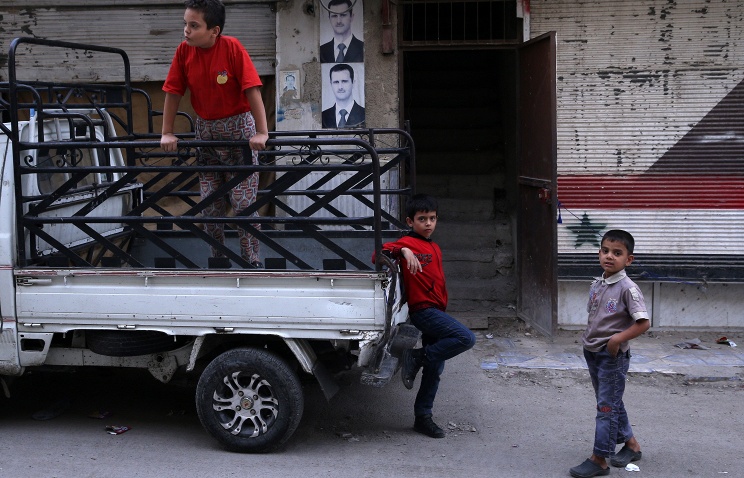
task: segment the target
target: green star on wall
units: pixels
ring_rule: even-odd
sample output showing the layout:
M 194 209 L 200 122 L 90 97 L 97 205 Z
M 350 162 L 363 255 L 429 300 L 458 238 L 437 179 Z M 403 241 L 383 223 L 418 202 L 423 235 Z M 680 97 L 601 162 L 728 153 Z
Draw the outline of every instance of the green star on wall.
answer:
M 582 244 L 587 243 L 599 247 L 600 245 L 601 232 L 606 226 L 606 224 L 602 224 L 592 223 L 586 212 L 584 212 L 579 225 L 569 226 L 566 227 L 576 235 L 576 239 L 575 248 L 579 248 Z

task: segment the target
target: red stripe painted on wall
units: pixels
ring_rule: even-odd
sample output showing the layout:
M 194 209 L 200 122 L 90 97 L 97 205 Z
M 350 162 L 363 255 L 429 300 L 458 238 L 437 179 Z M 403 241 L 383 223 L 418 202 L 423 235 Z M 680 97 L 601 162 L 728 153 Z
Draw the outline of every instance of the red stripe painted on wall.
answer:
M 646 175 L 639 176 L 595 176 L 587 175 L 558 177 L 558 199 L 565 208 L 628 209 L 744 209 L 744 176 L 653 175 Z

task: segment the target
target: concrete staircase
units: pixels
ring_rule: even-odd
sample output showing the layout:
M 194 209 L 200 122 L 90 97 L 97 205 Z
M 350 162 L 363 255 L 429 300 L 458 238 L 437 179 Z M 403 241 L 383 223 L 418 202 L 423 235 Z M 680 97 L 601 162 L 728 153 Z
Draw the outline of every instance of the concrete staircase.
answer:
M 449 295 L 448 312 L 472 329 L 488 328 L 489 319 L 512 318 L 516 316 L 516 286 L 514 270 L 514 252 L 511 221 L 506 212 L 506 203 L 503 191 L 503 177 L 494 174 L 466 175 L 457 176 L 432 174 L 417 176 L 417 192 L 431 194 L 438 199 L 440 211 L 438 225 L 433 237 L 443 250 L 444 265 Z

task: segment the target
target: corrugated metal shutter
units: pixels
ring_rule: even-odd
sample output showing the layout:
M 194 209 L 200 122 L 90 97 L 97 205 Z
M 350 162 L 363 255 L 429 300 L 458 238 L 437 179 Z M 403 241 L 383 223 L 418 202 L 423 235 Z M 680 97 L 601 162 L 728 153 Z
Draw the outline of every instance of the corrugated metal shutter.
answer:
M 706 2 L 682 1 L 600 0 L 596 1 L 532 0 L 531 5 L 531 36 L 556 30 L 558 45 L 558 195 L 563 207 L 558 237 L 560 254 L 597 252 L 596 234 L 611 228 L 625 228 L 636 235 L 637 250 L 661 256 L 670 254 L 740 255 L 744 248 L 744 134 L 744 27 L 744 2 L 713 0 Z
M 182 40 L 183 4 L 179 2 L 172 2 L 167 6 L 109 6 L 91 6 L 89 1 L 89 6 L 21 8 L 13 8 L 4 4 L 0 8 L 0 45 L 2 53 L 0 63 L 4 64 L 10 42 L 16 37 L 27 36 L 123 48 L 130 57 L 132 81 L 164 81 L 176 46 Z M 274 75 L 276 43 L 275 14 L 267 3 L 252 3 L 248 4 L 228 4 L 225 34 L 237 37 L 245 46 L 261 75 Z M 50 52 L 47 58 L 43 49 L 35 49 L 34 62 L 23 62 L 32 65 L 37 79 L 53 81 L 69 80 L 75 58 L 57 58 Z M 91 78 L 97 81 L 117 81 L 121 79 L 120 62 L 107 57 L 96 62 L 95 71 L 90 72 Z M 7 68 L 0 71 L 0 79 L 7 80 Z

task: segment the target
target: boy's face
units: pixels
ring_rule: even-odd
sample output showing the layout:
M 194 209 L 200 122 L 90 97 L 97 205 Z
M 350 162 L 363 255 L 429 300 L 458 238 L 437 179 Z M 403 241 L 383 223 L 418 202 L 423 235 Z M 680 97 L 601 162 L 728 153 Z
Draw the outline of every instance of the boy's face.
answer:
M 600 264 L 604 271 L 604 277 L 606 278 L 622 270 L 633 262 L 633 255 L 628 253 L 626 246 L 620 241 L 615 241 L 606 239 L 602 241 L 599 253 Z
M 417 211 L 412 219 L 409 217 L 405 218 L 408 225 L 413 231 L 427 239 L 432 235 L 435 229 L 437 221 L 437 215 L 436 211 Z
M 201 48 L 208 48 L 213 46 L 219 33 L 219 25 L 209 29 L 205 21 L 203 12 L 187 8 L 184 14 L 184 36 L 188 45 Z

